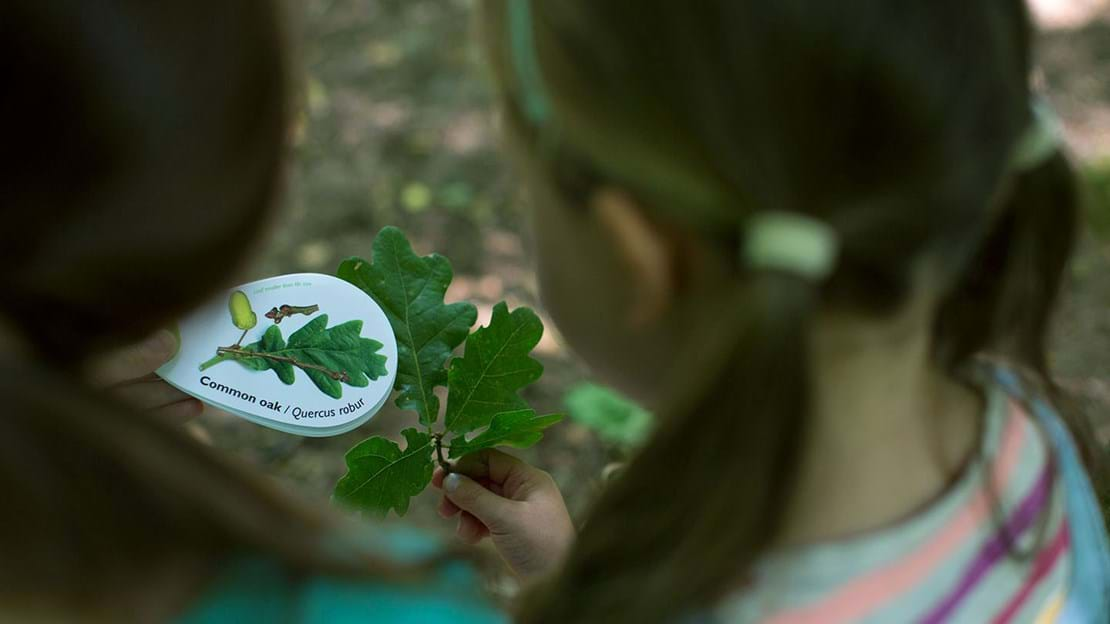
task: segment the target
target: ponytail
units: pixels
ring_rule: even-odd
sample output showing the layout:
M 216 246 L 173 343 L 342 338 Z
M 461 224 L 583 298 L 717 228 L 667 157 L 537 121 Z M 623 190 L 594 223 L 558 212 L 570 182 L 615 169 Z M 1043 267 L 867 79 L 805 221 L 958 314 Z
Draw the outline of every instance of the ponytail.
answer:
M 526 600 L 518 621 L 525 623 L 554 622 L 603 623 L 667 621 L 685 613 L 692 604 L 710 604 L 730 591 L 730 583 L 752 563 L 775 537 L 793 489 L 811 397 L 808 366 L 810 328 L 818 293 L 811 283 L 787 274 L 764 271 L 749 276 L 721 300 L 716 323 L 701 328 L 682 355 L 686 377 L 674 380 L 679 392 L 661 420 L 660 430 L 598 501 L 561 574 Z
M 1058 152 L 1036 167 L 1018 174 L 1012 181 L 994 226 L 964 270 L 954 289 L 944 299 L 937 315 L 936 348 L 941 361 L 953 370 L 980 353 L 994 354 L 1018 365 L 1057 407 L 1076 440 L 1084 462 L 1105 503 L 1109 498 L 1105 452 L 1100 449 L 1090 421 L 1079 412 L 1053 380 L 1046 352 L 1052 318 L 1079 227 L 1080 201 L 1076 175 L 1065 154 Z
M 1025 3 L 1015 0 L 970 8 L 961 3 L 916 3 L 911 10 L 886 3 L 820 3 L 718 2 L 692 12 L 675 3 L 653 2 L 630 21 L 625 3 L 533 2 L 531 19 L 518 7 L 512 20 L 505 1 L 486 1 L 487 42 L 512 134 L 542 166 L 570 208 L 601 183 L 620 185 L 659 211 L 658 217 L 711 243 L 732 243 L 736 227 L 752 213 L 791 209 L 834 226 L 843 245 L 838 265 L 821 287 L 779 273 L 754 270 L 722 296 L 715 326 L 692 329 L 679 397 L 661 415 L 659 432 L 598 502 L 562 572 L 523 602 L 521 622 L 666 622 L 723 596 L 774 541 L 794 488 L 812 398 L 810 336 L 818 302 L 882 316 L 909 300 L 924 259 L 943 258 L 943 284 L 956 284 L 937 307 L 934 354 L 953 374 L 982 351 L 1006 355 L 1050 384 L 1044 338 L 1075 234 L 1076 198 L 1070 168 L 1060 153 L 1044 162 L 1039 141 L 999 209 L 989 216 L 985 208 L 1009 167 L 1016 141 L 1030 126 L 1028 77 L 1032 27 Z M 1093 438 L 1079 418 L 1065 413 L 1095 475 Z M 528 115 L 538 85 L 557 115 Z M 945 46 L 956 18 L 964 47 Z M 560 170 L 589 170 L 565 185 Z

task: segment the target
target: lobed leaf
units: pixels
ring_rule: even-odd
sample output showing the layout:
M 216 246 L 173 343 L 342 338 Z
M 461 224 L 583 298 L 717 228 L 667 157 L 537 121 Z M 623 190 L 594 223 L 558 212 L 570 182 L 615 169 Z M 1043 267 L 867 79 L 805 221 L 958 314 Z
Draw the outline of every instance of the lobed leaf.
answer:
M 288 362 L 272 360 L 260 357 L 249 360 L 256 363 L 261 363 L 263 367 L 273 370 L 280 380 L 287 385 L 293 385 L 295 378 L 293 366 Z M 264 334 L 262 340 L 255 345 L 258 352 L 272 353 L 284 350 L 286 345 L 280 330 L 275 326 L 270 326 Z M 249 368 L 255 368 L 246 364 L 245 360 L 238 360 Z
M 378 341 L 361 337 L 362 320 L 352 320 L 327 329 L 328 316 L 324 314 L 315 318 L 290 335 L 286 348 L 273 352 L 277 355 L 284 355 L 306 363 L 324 367 L 332 371 L 347 373 L 342 382 L 354 387 L 367 387 L 369 382 L 387 374 L 385 356 L 377 353 L 384 346 Z M 328 374 L 312 368 L 303 368 L 306 374 L 323 393 L 339 399 L 342 393 L 341 382 Z
M 446 365 L 454 349 L 464 341 L 477 318 L 476 308 L 470 303 L 444 304 L 444 295 L 453 278 L 453 271 L 447 259 L 435 254 L 425 257 L 417 256 L 402 232 L 394 227 L 385 227 L 374 241 L 371 263 L 356 257 L 343 262 L 338 271 L 338 276 L 365 291 L 383 308 L 396 336 L 398 344 L 398 367 L 395 388 L 399 393 L 395 403 L 399 408 L 417 411 L 421 424 L 429 426 L 437 420 L 441 404 L 433 389 L 447 384 L 448 376 Z
M 448 393 L 445 426 L 451 433 L 464 434 L 488 426 L 497 414 L 522 410 L 528 407 L 518 392 L 541 377 L 544 367 L 529 355 L 542 337 L 543 325 L 535 313 L 527 308 L 519 308 L 510 313 L 505 302 L 495 305 L 490 323 L 467 337 L 464 355 L 452 361 L 448 377 Z
M 429 434 L 413 429 L 407 429 L 401 433 L 406 438 L 407 446 L 403 452 L 397 443 L 383 437 L 375 437 L 365 440 L 348 451 L 345 457 L 349 472 L 337 483 L 334 493 L 335 500 L 351 507 L 384 516 L 392 509 L 402 516 L 407 512 L 411 498 L 424 490 L 431 481 L 434 465 L 432 457 L 433 439 Z
M 481 450 L 501 446 L 520 448 L 528 448 L 541 440 L 545 429 L 561 421 L 564 417 L 559 414 L 544 416 L 537 416 L 534 410 L 526 409 L 501 413 L 494 416 L 488 428 L 470 441 L 461 436 L 451 439 L 449 457 L 453 459 Z
M 385 438 L 374 437 L 354 447 L 346 456 L 348 472 L 335 487 L 336 500 L 383 516 L 393 509 L 401 516 L 407 512 L 410 499 L 428 486 L 434 467 L 435 440 L 442 433 L 431 434 L 441 406 L 434 388 L 447 385 L 446 433 L 455 434 L 448 449 L 452 458 L 495 446 L 529 447 L 543 438 L 544 430 L 562 420 L 562 415 L 536 416 L 519 395 L 520 390 L 541 377 L 543 365 L 529 356 L 544 333 L 541 320 L 529 309 L 521 308 L 511 312 L 503 301 L 494 308 L 490 323 L 467 336 L 478 315 L 474 306 L 467 303 L 444 304 L 444 296 L 453 276 L 449 261 L 437 255 L 418 257 L 399 229 L 386 227 L 374 241 L 372 263 L 355 257 L 342 263 L 337 274 L 373 297 L 385 311 L 398 341 L 397 406 L 416 411 L 427 432 L 410 429 L 403 432 L 408 444 L 403 453 L 397 444 Z M 464 354 L 449 363 L 454 349 L 465 341 Z

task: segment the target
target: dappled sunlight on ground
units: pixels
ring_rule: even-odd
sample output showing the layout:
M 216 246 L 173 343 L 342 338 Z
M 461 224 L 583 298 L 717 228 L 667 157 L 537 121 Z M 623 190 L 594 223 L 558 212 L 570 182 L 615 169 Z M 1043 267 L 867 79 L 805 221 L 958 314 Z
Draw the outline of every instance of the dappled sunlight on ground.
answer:
M 1069 148 L 1086 167 L 1110 159 L 1110 0 L 1032 0 L 1044 28 L 1038 48 L 1038 57 L 1042 70 L 1042 86 L 1062 119 Z M 1080 251 L 1073 264 L 1064 302 L 1057 321 L 1051 359 L 1063 383 L 1095 417 L 1104 440 L 1110 441 L 1110 281 L 1110 242 L 1087 233 L 1084 237 Z M 1110 212 L 1110 204 L 1100 209 Z

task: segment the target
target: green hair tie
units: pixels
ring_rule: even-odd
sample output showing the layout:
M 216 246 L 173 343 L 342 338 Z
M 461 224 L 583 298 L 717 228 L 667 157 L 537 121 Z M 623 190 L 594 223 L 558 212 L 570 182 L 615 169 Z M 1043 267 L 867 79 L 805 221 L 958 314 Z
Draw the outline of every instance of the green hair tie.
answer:
M 534 30 L 530 0 L 508 0 L 510 46 L 513 66 L 520 85 L 523 111 L 527 119 L 538 127 L 548 122 L 551 116 L 551 105 L 544 84 L 540 65 L 535 45 Z
M 759 212 L 749 218 L 743 233 L 742 263 L 747 267 L 758 270 L 783 271 L 814 282 L 821 282 L 833 272 L 839 252 L 839 238 L 835 230 L 828 224 L 820 220 L 797 213 L 775 211 Z
M 1060 121 L 1048 103 L 1040 98 L 1034 98 L 1031 103 L 1033 123 L 1023 134 L 1014 149 L 1009 164 L 1011 171 L 1024 172 L 1038 167 L 1059 151 L 1062 143 L 1062 131 Z

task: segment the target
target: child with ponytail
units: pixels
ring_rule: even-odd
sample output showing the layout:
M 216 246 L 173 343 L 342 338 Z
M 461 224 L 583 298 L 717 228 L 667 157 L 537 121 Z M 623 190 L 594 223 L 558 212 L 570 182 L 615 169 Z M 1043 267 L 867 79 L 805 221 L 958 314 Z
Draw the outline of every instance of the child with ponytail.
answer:
M 1022 0 L 908 2 L 805 0 L 718 0 L 695 4 L 647 0 L 487 0 L 481 4 L 484 41 L 495 72 L 511 151 L 532 195 L 541 280 L 546 303 L 567 341 L 602 375 L 658 412 L 658 430 L 594 506 L 576 538 L 550 481 L 509 456 L 493 452 L 465 459 L 444 479 L 443 515 L 460 514 L 459 533 L 470 542 L 489 535 L 513 568 L 538 580 L 521 600 L 521 622 L 1110 622 L 1110 549 L 1094 486 L 1103 483 L 1096 440 L 1082 419 L 1070 413 L 1051 379 L 1044 348 L 1049 322 L 1077 229 L 1076 182 L 1048 109 L 1030 89 L 1033 25 Z

